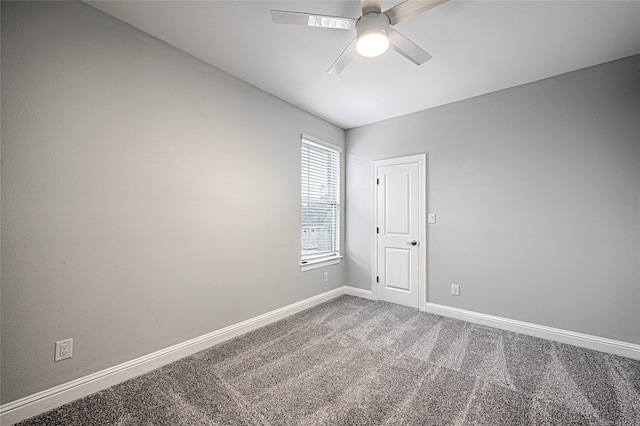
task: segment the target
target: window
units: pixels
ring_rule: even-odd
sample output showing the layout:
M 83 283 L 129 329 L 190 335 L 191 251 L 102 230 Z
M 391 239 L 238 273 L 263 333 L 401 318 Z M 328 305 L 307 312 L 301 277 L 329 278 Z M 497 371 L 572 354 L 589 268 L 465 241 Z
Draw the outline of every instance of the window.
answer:
M 301 269 L 306 270 L 340 262 L 340 162 L 341 148 L 316 139 L 306 135 L 302 135 L 301 156 Z

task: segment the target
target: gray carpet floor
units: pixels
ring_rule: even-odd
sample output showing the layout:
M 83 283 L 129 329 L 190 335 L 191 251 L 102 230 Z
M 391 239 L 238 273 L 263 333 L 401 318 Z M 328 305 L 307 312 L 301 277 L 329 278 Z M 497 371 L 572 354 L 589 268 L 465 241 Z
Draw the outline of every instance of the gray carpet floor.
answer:
M 25 421 L 23 425 L 424 425 L 640 425 L 640 361 L 593 351 L 425 313 L 398 305 L 343 296 L 336 299 L 186 358 L 149 373 Z

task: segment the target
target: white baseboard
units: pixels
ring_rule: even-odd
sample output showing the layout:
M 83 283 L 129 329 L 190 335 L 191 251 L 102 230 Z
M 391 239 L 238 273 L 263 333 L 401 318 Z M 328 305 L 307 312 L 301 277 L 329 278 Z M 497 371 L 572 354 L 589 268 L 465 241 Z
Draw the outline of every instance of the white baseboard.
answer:
M 462 320 L 478 324 L 528 335 L 595 350 L 640 360 L 640 345 L 590 335 L 514 320 L 441 305 L 432 303 L 426 303 L 426 312 Z
M 354 287 L 344 286 L 321 294 L 187 341 L 55 387 L 0 406 L 0 424 L 8 426 L 135 377 L 233 338 L 345 294 L 366 299 L 373 300 L 372 291 Z M 613 340 L 524 322 L 430 303 L 426 303 L 427 312 L 506 330 L 534 336 L 640 360 L 640 345 Z
M 347 293 L 345 286 L 338 288 L 247 320 L 192 339 L 121 364 L 40 392 L 0 406 L 0 425 L 8 426 L 112 386 L 156 369 L 162 366 L 193 354 L 240 335 L 259 328 Z
M 345 286 L 344 288 L 345 290 L 344 294 L 348 295 L 362 298 L 370 300 L 374 300 L 371 290 L 368 290 L 349 286 Z

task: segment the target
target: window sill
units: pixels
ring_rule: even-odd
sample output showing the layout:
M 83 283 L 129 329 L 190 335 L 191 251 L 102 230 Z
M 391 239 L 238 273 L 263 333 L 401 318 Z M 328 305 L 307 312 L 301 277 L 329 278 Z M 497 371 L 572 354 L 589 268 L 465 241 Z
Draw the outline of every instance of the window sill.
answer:
M 341 263 L 342 256 L 332 256 L 334 257 L 310 260 L 300 264 L 300 268 L 302 272 L 323 267 L 337 264 Z

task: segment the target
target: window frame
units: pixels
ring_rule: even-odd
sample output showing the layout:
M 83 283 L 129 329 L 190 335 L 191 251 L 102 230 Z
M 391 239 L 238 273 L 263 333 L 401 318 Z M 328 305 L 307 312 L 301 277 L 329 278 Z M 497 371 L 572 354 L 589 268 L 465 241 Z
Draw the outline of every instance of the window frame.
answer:
M 337 211 L 337 220 L 336 231 L 333 236 L 335 245 L 335 250 L 328 254 L 312 255 L 303 256 L 302 251 L 302 232 L 303 234 L 302 220 L 303 194 L 300 192 L 300 256 L 300 261 L 299 265 L 302 271 L 306 271 L 326 266 L 339 264 L 343 256 L 341 255 L 342 241 L 342 166 L 343 159 L 342 156 L 343 149 L 339 146 L 330 143 L 304 133 L 303 132 L 300 136 L 300 184 L 302 184 L 303 174 L 302 176 L 303 164 L 302 155 L 305 144 L 314 145 L 322 149 L 334 151 L 337 155 L 338 159 L 338 167 L 336 179 L 337 187 L 335 192 L 337 197 L 336 203 Z

